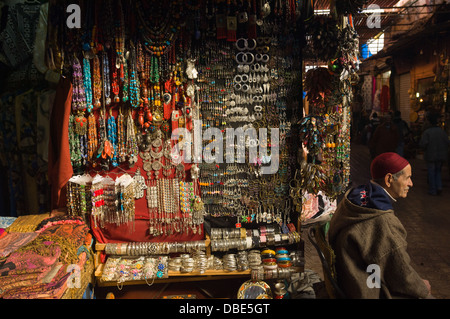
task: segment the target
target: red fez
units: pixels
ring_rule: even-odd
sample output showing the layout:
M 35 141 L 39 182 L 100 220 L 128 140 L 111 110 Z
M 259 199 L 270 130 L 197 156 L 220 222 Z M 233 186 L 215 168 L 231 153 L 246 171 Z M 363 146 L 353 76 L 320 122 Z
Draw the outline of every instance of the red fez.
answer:
M 397 173 L 404 169 L 409 163 L 407 160 L 396 153 L 392 152 L 387 152 L 379 155 L 372 161 L 370 169 L 371 173 L 372 179 L 377 179 L 384 178 L 386 174 L 390 173 L 393 174 Z

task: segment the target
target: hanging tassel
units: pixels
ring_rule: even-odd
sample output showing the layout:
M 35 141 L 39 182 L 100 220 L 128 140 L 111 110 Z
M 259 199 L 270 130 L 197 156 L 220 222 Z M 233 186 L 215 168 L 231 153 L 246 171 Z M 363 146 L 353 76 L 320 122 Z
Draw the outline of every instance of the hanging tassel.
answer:
M 225 15 L 223 14 L 217 14 L 216 17 L 216 38 L 219 39 L 225 39 L 227 38 L 226 25 Z
M 236 40 L 237 21 L 237 17 L 235 16 L 227 16 L 227 41 L 231 42 L 235 42 Z

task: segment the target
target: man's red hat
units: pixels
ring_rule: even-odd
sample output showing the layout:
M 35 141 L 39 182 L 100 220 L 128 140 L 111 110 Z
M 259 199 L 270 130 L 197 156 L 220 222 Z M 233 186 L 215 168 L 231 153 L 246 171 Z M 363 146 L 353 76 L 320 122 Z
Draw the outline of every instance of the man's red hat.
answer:
M 372 161 L 370 169 L 371 173 L 372 179 L 377 179 L 384 178 L 386 174 L 390 173 L 393 174 L 397 173 L 404 169 L 410 163 L 406 159 L 396 153 L 392 152 L 387 152 L 379 155 Z

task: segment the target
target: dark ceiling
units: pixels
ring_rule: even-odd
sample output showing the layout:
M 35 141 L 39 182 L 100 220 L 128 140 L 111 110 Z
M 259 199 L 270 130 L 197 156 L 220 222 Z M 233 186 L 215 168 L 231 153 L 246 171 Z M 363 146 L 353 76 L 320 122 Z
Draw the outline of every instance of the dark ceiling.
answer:
M 380 14 L 381 21 L 381 29 L 377 28 L 369 28 L 367 25 L 367 19 L 372 14 L 364 13 L 359 13 L 353 16 L 353 20 L 355 28 L 359 36 L 359 40 L 361 44 L 366 42 L 392 24 L 392 23 L 397 16 L 397 12 L 384 13 Z M 382 9 L 388 9 L 393 7 L 400 0 L 368 0 L 366 4 L 363 7 L 363 9 L 367 8 L 369 5 L 373 4 L 377 5 Z M 322 10 L 330 8 L 330 0 L 315 0 L 315 10 Z M 399 9 L 400 12 L 403 9 Z

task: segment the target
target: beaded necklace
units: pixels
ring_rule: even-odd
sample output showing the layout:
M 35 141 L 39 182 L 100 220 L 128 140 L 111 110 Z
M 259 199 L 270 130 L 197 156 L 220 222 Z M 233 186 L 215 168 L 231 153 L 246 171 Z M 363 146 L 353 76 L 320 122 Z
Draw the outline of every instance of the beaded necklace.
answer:
M 176 36 L 180 29 L 180 17 L 182 17 L 183 2 L 180 0 L 174 0 L 176 1 L 160 2 L 152 1 L 152 3 L 147 3 L 143 1 L 136 1 L 136 8 L 138 13 L 139 25 L 139 33 L 143 38 L 146 50 L 153 55 L 160 56 L 164 55 L 170 48 L 176 38 Z M 149 18 L 148 13 L 153 13 Z
M 141 91 L 140 98 L 140 107 L 148 107 L 149 102 L 148 95 L 148 87 L 147 82 L 148 78 L 147 74 L 148 74 L 147 68 L 149 63 L 147 57 L 143 54 L 141 45 L 139 42 L 138 46 L 137 69 L 140 75 L 140 87 Z
M 112 113 L 111 113 L 108 119 L 108 121 L 107 125 L 108 129 L 107 133 L 108 135 L 108 139 L 111 144 L 112 148 L 112 152 L 111 163 L 113 167 L 117 167 L 118 166 L 117 157 L 117 150 L 118 146 L 117 145 L 118 141 L 117 134 L 117 127 L 115 119 Z
M 105 103 L 107 107 L 111 104 L 111 100 L 110 96 L 111 92 L 110 77 L 110 71 L 108 55 L 105 51 L 103 57 L 103 86 L 105 98 Z
M 150 82 L 154 84 L 157 83 L 159 83 L 159 78 L 160 78 L 159 74 L 159 70 L 158 59 L 156 56 L 152 56 L 151 59 L 150 78 Z
M 95 160 L 95 156 L 94 155 L 97 150 L 98 145 L 97 136 L 97 132 L 95 115 L 91 112 L 88 118 L 88 136 L 87 155 L 87 159 L 88 163 L 91 163 L 92 167 L 96 166 Z
M 138 158 L 137 158 L 139 150 L 137 143 L 135 130 L 135 126 L 131 111 L 132 110 L 130 110 L 127 117 L 127 121 L 126 130 L 127 128 L 126 137 L 126 154 L 127 154 L 130 167 L 131 167 L 136 163 Z
M 87 132 L 87 120 L 84 115 L 84 112 L 86 108 L 86 98 L 83 79 L 82 68 L 80 63 L 76 56 L 75 57 L 73 63 L 73 88 L 72 105 L 72 109 L 76 114 L 73 119 L 74 129 L 76 134 L 80 136 L 84 136 Z M 82 152 L 80 155 L 84 153 Z
M 126 138 L 125 125 L 125 121 L 124 116 L 121 109 L 119 109 L 119 113 L 117 119 L 117 135 L 118 139 L 117 148 L 117 156 L 120 163 L 122 163 L 126 161 Z
M 75 168 L 80 166 L 81 161 L 80 142 L 78 136 L 75 131 L 74 126 L 74 115 L 70 113 L 69 120 L 69 146 L 71 157 L 72 166 Z
M 97 158 L 101 158 L 101 165 L 103 170 L 108 170 L 109 168 L 109 163 L 112 153 L 111 147 L 111 143 L 108 141 L 107 136 L 106 124 L 104 112 L 105 111 L 101 110 L 99 116 L 98 120 L 99 126 L 99 136 L 100 146 L 98 150 Z
M 90 60 L 85 57 L 84 56 L 83 63 L 83 68 L 84 74 L 83 74 L 85 93 L 87 109 L 89 113 L 93 110 L 92 96 L 92 86 L 91 79 Z
M 117 68 L 115 68 L 113 69 L 112 78 L 112 85 L 111 83 L 112 90 L 114 94 L 114 101 L 115 103 L 119 103 L 120 101 L 119 92 L 120 94 L 120 87 L 118 81 L 118 77 Z
M 102 85 L 100 69 L 100 62 L 98 56 L 99 55 L 95 55 L 93 61 L 93 88 L 94 108 L 96 108 L 97 109 L 101 107 L 101 101 L 100 101 L 102 93 Z
M 137 75 L 135 50 L 133 49 L 131 55 L 132 53 L 131 60 L 131 67 L 130 65 L 131 70 L 130 74 L 129 93 L 130 102 L 133 108 L 137 108 L 139 105 L 140 99 L 139 84 L 139 80 Z
M 122 100 L 123 102 L 127 102 L 129 100 L 128 91 L 129 84 L 128 75 L 128 68 L 126 60 L 125 59 L 123 65 L 122 63 L 123 69 L 123 74 L 121 74 L 121 81 L 123 82 L 122 91 Z
M 116 62 L 116 68 L 119 69 L 123 68 L 123 64 L 125 63 L 125 37 L 124 22 L 124 18 L 121 1 L 118 1 L 118 10 L 117 10 L 119 17 L 116 22 L 115 25 L 116 32 L 115 35 L 115 40 L 117 57 Z
M 75 55 L 73 62 L 73 83 L 72 106 L 72 111 L 80 111 L 85 109 L 86 105 L 86 99 L 84 86 L 83 79 L 82 69 L 79 60 Z

